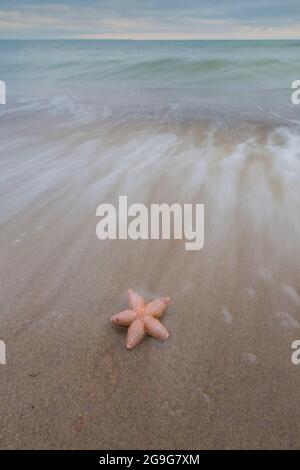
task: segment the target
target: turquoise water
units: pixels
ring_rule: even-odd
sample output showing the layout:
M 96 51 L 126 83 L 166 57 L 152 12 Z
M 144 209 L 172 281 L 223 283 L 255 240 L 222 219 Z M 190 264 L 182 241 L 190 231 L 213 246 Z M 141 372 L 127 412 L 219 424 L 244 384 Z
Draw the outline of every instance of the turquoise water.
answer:
M 220 111 L 224 116 L 269 119 L 297 118 L 297 112 L 291 102 L 291 82 L 300 77 L 300 41 L 108 41 L 54 41 L 38 41 L 0 40 L 0 78 L 7 82 L 8 104 L 26 103 L 36 107 L 48 107 L 59 112 L 81 110 L 86 104 L 96 116 L 118 115 L 127 116 L 135 115 L 189 119 L 207 117 L 220 118 Z

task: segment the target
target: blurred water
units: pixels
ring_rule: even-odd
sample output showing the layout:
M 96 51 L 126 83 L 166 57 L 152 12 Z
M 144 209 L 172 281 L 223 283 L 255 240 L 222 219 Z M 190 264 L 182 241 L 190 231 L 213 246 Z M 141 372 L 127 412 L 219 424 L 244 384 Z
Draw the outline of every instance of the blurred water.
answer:
M 41 108 L 47 107 L 59 112 L 70 111 L 74 114 L 88 108 L 91 115 L 108 117 L 118 115 L 134 117 L 136 113 L 140 116 L 165 117 L 184 120 L 205 117 L 220 120 L 227 118 L 278 119 L 297 118 L 294 107 L 291 103 L 291 82 L 299 77 L 300 41 L 139 41 L 108 41 L 50 40 L 38 41 L 0 40 L 0 77 L 7 82 L 9 103 L 26 105 L 30 107 Z
M 0 211 L 0 223 L 5 223 L 39 203 L 42 198 L 54 199 L 59 206 L 67 208 L 72 191 L 80 195 L 79 207 L 88 207 L 93 218 L 96 205 L 105 200 L 109 202 L 124 194 L 133 202 L 205 202 L 207 209 L 206 224 L 209 240 L 226 237 L 234 221 L 243 220 L 242 226 L 254 231 L 258 240 L 273 240 L 279 251 L 285 243 L 292 251 L 298 243 L 300 231 L 299 217 L 300 135 L 300 108 L 291 104 L 291 82 L 299 77 L 298 59 L 300 50 L 300 41 L 175 41 L 171 42 L 107 41 L 0 41 L 1 65 L 0 78 L 7 82 L 7 105 L 0 107 L 0 193 L 2 200 Z

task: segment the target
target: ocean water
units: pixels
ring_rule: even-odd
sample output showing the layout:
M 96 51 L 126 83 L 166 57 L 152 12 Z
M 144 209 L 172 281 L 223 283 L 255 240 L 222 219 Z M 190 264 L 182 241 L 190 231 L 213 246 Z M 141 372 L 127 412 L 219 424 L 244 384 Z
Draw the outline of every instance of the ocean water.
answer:
M 283 120 L 299 116 L 291 102 L 291 82 L 299 77 L 300 41 L 70 41 L 1 41 L 0 42 L 0 78 L 8 83 L 9 107 L 14 104 L 56 112 L 82 114 L 83 109 L 93 117 L 121 116 L 125 118 L 137 117 L 173 119 L 178 120 L 209 118 L 218 120 L 248 118 L 268 120 L 276 119 Z
M 230 232 L 233 221 L 241 220 L 254 231 L 259 244 L 265 235 L 276 244 L 279 252 L 283 245 L 291 250 L 298 244 L 300 232 L 299 210 L 300 206 L 300 108 L 291 103 L 291 82 L 300 78 L 300 41 L 28 41 L 2 41 L 0 45 L 0 78 L 7 83 L 7 105 L 0 107 L 0 132 L 1 142 L 0 177 L 2 200 L 0 211 L 0 222 L 4 223 L 36 204 L 42 196 L 56 194 L 58 185 L 79 191 L 74 198 L 83 207 L 89 207 L 92 218 L 98 202 L 116 200 L 119 194 L 126 194 L 134 202 L 204 202 L 207 206 L 207 230 L 212 239 Z M 63 204 L 63 196 L 55 203 Z

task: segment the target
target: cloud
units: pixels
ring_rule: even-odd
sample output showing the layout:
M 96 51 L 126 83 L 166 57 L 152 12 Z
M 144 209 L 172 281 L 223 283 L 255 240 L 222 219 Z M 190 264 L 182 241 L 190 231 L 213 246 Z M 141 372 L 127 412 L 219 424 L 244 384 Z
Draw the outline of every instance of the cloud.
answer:
M 239 0 L 184 0 L 115 0 L 28 0 L 2 0 L 0 10 L 0 38 L 100 38 L 161 39 L 222 38 L 289 38 L 300 37 L 299 18 L 299 0 Z

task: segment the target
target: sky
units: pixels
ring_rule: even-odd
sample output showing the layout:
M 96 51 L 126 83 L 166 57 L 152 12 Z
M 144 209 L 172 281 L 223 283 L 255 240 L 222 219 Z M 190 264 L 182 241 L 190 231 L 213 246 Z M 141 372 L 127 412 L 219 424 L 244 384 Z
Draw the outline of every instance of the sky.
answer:
M 0 38 L 20 38 L 29 39 L 38 38 L 129 39 L 255 39 L 300 38 L 300 0 L 51 0 L 0 0 Z

